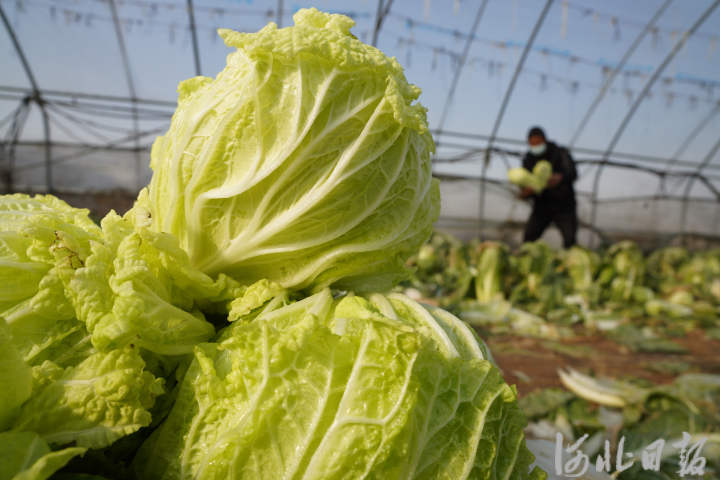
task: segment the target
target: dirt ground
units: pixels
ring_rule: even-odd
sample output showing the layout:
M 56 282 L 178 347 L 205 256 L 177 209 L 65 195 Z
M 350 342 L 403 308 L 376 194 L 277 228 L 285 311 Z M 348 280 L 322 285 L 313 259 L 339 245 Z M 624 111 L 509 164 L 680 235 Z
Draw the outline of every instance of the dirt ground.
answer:
M 504 336 L 484 336 L 496 362 L 502 370 L 508 384 L 515 384 L 521 397 L 537 388 L 562 387 L 556 370 L 568 366 L 580 371 L 613 378 L 627 378 L 631 377 L 647 379 L 655 383 L 669 383 L 679 374 L 661 370 L 663 365 L 682 367 L 685 373 L 705 373 L 720 374 L 720 341 L 709 339 L 699 331 L 695 331 L 682 338 L 672 339 L 687 349 L 686 354 L 650 353 L 635 353 L 625 347 L 603 337 L 581 337 L 557 341 L 551 341 L 524 337 Z

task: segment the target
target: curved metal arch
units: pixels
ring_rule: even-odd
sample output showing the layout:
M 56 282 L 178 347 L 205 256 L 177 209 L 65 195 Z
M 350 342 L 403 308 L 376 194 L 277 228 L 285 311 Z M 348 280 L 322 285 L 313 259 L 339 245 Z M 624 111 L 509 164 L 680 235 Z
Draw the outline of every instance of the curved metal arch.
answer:
M 695 181 L 701 176 L 703 170 L 713 159 L 720 149 L 720 138 L 719 138 L 704 158 L 702 162 L 695 171 L 695 175 L 689 178 L 683 195 L 683 203 L 681 215 L 681 224 L 680 228 L 682 233 L 686 233 L 687 221 L 687 212 L 689 205 L 689 196 Z
M 597 107 L 604 97 L 607 91 L 617 75 L 624 67 L 627 62 L 645 37 L 672 2 L 674 0 L 666 0 L 648 22 L 644 28 L 628 49 L 618 64 L 606 78 L 600 90 L 583 117 L 578 127 L 572 137 L 568 145 L 571 149 L 579 137 L 584 130 Z
M 670 159 L 666 162 L 665 171 L 669 172 L 671 167 L 678 163 L 680 157 L 699 134 L 710 122 L 720 110 L 720 101 L 718 101 L 715 106 L 710 111 L 690 132 L 674 153 Z M 666 184 L 666 176 L 662 176 L 659 187 L 659 192 L 661 193 L 665 192 Z
M 604 161 L 608 158 L 616 146 L 630 121 L 651 88 L 665 69 L 684 45 L 687 40 L 705 21 L 720 3 L 720 0 L 714 0 L 712 4 L 706 9 L 694 23 L 689 30 L 683 33 L 682 37 L 679 39 L 660 65 L 655 70 L 630 108 L 620 124 L 608 145 L 603 156 Z M 600 178 L 604 167 L 604 162 L 598 166 L 593 182 L 591 205 L 591 213 L 590 224 L 595 225 L 597 213 L 597 196 Z
M 1 18 L 10 38 L 14 48 L 20 60 L 24 70 L 32 87 L 34 95 L 38 95 L 39 88 L 26 56 L 20 45 L 16 35 L 7 17 L 1 4 L 0 5 L 0 18 Z
M 483 1 L 478 10 L 466 42 L 452 81 L 443 109 L 437 129 L 441 133 L 452 103 L 462 70 L 466 62 L 477 28 L 485 10 L 488 0 L 483 0 Z
M 492 147 L 496 137 L 506 109 L 513 92 L 518 77 L 522 69 L 529 52 L 554 0 L 547 0 L 535 24 L 514 71 L 513 76 L 504 96 L 500 109 L 497 116 L 487 145 L 481 173 L 478 212 L 479 217 L 478 226 L 484 217 L 485 197 L 485 186 L 487 171 L 489 165 Z M 482 236 L 482 227 L 479 227 L 479 236 Z
M 678 162 L 680 157 L 685 151 L 697 136 L 710 122 L 720 111 L 720 99 L 706 116 L 697 124 L 667 162 L 666 169 L 667 170 Z

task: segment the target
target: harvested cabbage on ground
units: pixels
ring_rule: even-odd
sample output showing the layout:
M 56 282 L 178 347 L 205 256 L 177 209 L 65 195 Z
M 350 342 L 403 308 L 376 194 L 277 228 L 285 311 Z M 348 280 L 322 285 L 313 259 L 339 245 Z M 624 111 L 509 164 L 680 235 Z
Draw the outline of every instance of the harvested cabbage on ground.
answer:
M 0 340 L 0 439 L 14 444 L 0 447 L 1 478 L 177 478 L 181 479 L 330 478 L 544 478 L 525 445 L 516 391 L 505 383 L 483 343 L 455 316 L 387 291 L 408 273 L 405 262 L 429 236 L 439 209 L 438 184 L 431 176 L 430 155 L 434 148 L 417 87 L 408 84 L 398 63 L 351 36 L 352 19 L 311 9 L 297 12 L 294 26 L 278 30 L 273 23 L 254 35 L 221 30 L 227 44 L 237 48 L 217 78 L 196 77 L 179 85 L 179 105 L 168 132 L 157 140 L 151 153 L 152 180 L 125 217 L 111 212 L 97 226 L 81 211 L 52 197 L 0 196 Z
M 638 380 L 632 381 L 592 377 L 570 369 L 558 372 L 565 389 L 553 388 L 537 390 L 522 398 L 520 405 L 531 421 L 527 429 L 529 437 L 528 446 L 542 458 L 555 449 L 556 435 L 560 432 L 566 446 L 580 441 L 583 435 L 588 436 L 579 443 L 579 449 L 590 458 L 588 474 L 595 473 L 597 455 L 606 455 L 604 443 L 608 441 L 610 452 L 618 452 L 621 439 L 623 451 L 633 456 L 625 455 L 621 462 L 611 461 L 609 465 L 613 478 L 624 480 L 642 479 L 717 478 L 720 473 L 720 376 L 708 374 L 686 374 L 678 376 L 671 383 L 660 385 Z M 649 469 L 643 452 L 650 453 L 657 450 L 657 440 L 664 441 L 658 457 L 657 469 Z M 685 466 L 699 467 L 701 457 L 704 475 L 679 474 Z M 683 464 L 679 445 L 686 439 L 686 449 L 692 452 Z M 568 476 L 578 473 L 582 466 L 578 463 L 573 471 L 567 471 Z M 550 456 L 549 461 L 540 461 L 541 465 L 554 466 Z M 618 472 L 618 463 L 622 463 L 624 468 Z
M 414 291 L 410 292 L 413 296 L 435 300 L 439 306 L 445 307 L 456 303 L 465 297 L 472 281 L 472 273 L 468 266 L 465 249 L 462 243 L 450 236 L 435 232 L 431 237 L 407 263 L 412 272 L 409 282 Z
M 433 276 L 428 276 L 419 262 L 423 251 L 437 251 L 433 240 L 422 246 L 417 258 L 409 263 L 416 267 L 409 281 L 404 281 L 398 289 L 415 298 L 438 302 L 467 322 L 487 332 L 555 339 L 580 334 L 599 333 L 625 345 L 633 351 L 678 353 L 684 349 L 671 339 L 699 329 L 707 338 L 715 338 L 720 330 L 720 248 L 693 252 L 680 247 L 666 247 L 646 254 L 632 241 L 621 241 L 603 250 L 593 251 L 577 246 L 564 250 L 554 250 L 542 241 L 526 243 L 511 252 L 507 246 L 493 242 L 462 242 L 447 233 L 437 234 L 466 262 L 465 268 L 473 277 L 476 287 L 465 289 L 465 296 L 444 294 L 455 284 L 451 276 L 441 273 L 455 269 L 448 256 L 432 255 Z

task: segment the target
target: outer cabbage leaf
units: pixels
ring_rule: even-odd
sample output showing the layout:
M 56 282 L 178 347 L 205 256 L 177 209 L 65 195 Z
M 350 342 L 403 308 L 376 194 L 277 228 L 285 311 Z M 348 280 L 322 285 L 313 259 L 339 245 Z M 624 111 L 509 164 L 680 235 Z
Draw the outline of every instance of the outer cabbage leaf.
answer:
M 163 392 L 162 379 L 157 379 L 144 369 L 145 364 L 136 348 L 127 347 L 106 353 L 102 352 L 95 353 L 74 367 L 61 368 L 49 360 L 33 368 L 34 383 L 32 397 L 23 404 L 12 426 L 15 431 L 36 431 L 47 443 L 61 445 L 73 442 L 80 446 L 99 448 L 109 445 L 119 438 L 150 424 L 151 418 L 149 411 L 156 397 Z
M 88 215 L 89 211 L 72 207 L 63 201 L 51 195 L 37 195 L 32 197 L 24 194 L 0 195 L 0 232 L 13 232 L 22 233 L 32 222 L 34 229 L 33 234 L 27 237 L 41 243 L 29 250 L 28 255 L 38 260 L 45 259 L 52 261 L 52 254 L 47 252 L 47 247 L 54 242 L 56 233 L 60 234 L 65 233 L 75 237 L 79 246 L 87 249 L 89 239 L 98 237 L 100 233 L 98 226 L 94 224 Z M 86 253 L 82 248 L 78 250 L 80 255 Z M 56 227 L 61 227 L 58 233 Z
M 62 367 L 75 365 L 86 358 L 95 351 L 90 341 L 90 337 L 83 323 L 75 318 L 75 313 L 65 294 L 65 290 L 55 267 L 39 282 L 37 293 L 32 297 L 16 305 L 4 314 L 13 338 L 13 343 L 24 359 L 30 365 L 39 365 L 47 359 Z
M 30 396 L 32 387 L 32 376 L 30 368 L 24 361 L 12 341 L 12 337 L 5 321 L 0 317 L 0 429 L 6 427 L 8 422 L 17 411 L 20 405 Z
M 241 318 L 246 317 L 255 309 L 264 305 L 268 302 L 274 299 L 283 301 L 288 293 L 279 284 L 262 279 L 247 288 L 242 295 L 236 298 L 230 302 L 230 310 L 228 314 L 228 320 L 231 322 Z
M 48 358 L 61 366 L 73 365 L 93 352 L 83 324 L 75 319 L 75 311 L 66 296 L 60 273 L 66 269 L 80 267 L 89 254 L 91 242 L 99 240 L 101 236 L 100 229 L 88 217 L 88 210 L 72 208 L 64 202 L 50 195 L 32 197 L 20 194 L 0 196 L 0 281 L 4 282 L 0 295 L 0 314 L 8 323 L 14 346 L 29 365 L 38 365 Z
M 132 343 L 159 354 L 176 355 L 191 352 L 194 345 L 207 340 L 215 333 L 214 327 L 204 319 L 198 308 L 228 301 L 241 290 L 237 283 L 224 276 L 215 281 L 190 266 L 187 254 L 180 249 L 175 239 L 168 234 L 153 232 L 143 227 L 134 228 L 131 222 L 111 213 L 102 220 L 104 241 L 92 243 L 92 253 L 80 268 L 66 272 L 64 279 L 71 299 L 80 320 L 84 322 L 91 335 L 93 345 L 101 350 L 121 347 Z
M 89 219 L 87 210 L 74 208 L 51 195 L 31 197 L 23 194 L 12 195 L 0 195 L 0 281 L 3 281 L 3 288 L 0 292 L 0 313 L 35 295 L 38 291 L 40 282 L 60 258 L 80 265 L 89 253 L 90 241 L 100 239 L 100 229 Z M 67 302 L 60 301 L 56 307 L 61 310 L 67 306 Z
M 198 345 L 174 407 L 167 419 L 142 447 L 133 464 L 140 479 L 245 479 L 266 478 L 291 479 L 378 478 L 394 479 L 431 478 L 544 478 L 541 471 L 528 472 L 532 457 L 523 442 L 524 419 L 517 406 L 515 391 L 505 384 L 497 368 L 484 357 L 484 348 L 465 324 L 445 311 L 427 310 L 403 295 L 359 297 L 353 295 L 336 301 L 327 290 L 289 305 L 271 308 L 272 300 L 250 321 L 235 322 L 221 333 L 217 342 Z
M 51 267 L 51 265 L 31 260 L 26 253 L 29 243 L 24 237 L 15 232 L 2 231 L 0 235 L 0 281 L 4 287 L 0 291 L 0 312 L 12 307 L 18 303 L 33 296 L 37 291 L 39 282 Z
M 0 480 L 44 480 L 61 468 L 72 458 L 85 452 L 87 448 L 73 447 L 51 452 L 46 442 L 35 433 L 29 432 L 5 432 L 0 434 Z
M 175 234 L 195 267 L 213 276 L 223 272 L 248 285 L 265 277 L 287 288 L 321 288 L 328 285 L 355 291 L 380 291 L 406 276 L 405 261 L 431 234 L 431 226 L 439 214 L 439 187 L 431 176 L 430 154 L 435 150 L 423 107 L 415 102 L 421 90 L 407 82 L 398 62 L 351 36 L 352 19 L 304 8 L 294 15 L 295 26 L 278 30 L 273 22 L 255 34 L 219 30 L 227 45 L 238 49 L 228 56 L 227 67 L 215 78 L 195 77 L 179 85 L 179 102 L 168 132 L 155 141 L 151 154 L 152 180 L 133 208 L 139 223 L 149 223 L 154 230 Z

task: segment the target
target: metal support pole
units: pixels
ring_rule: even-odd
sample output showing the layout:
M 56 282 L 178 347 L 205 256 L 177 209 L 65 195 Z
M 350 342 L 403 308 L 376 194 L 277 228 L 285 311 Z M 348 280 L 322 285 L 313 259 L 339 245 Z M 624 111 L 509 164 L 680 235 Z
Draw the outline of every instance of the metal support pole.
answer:
M 47 193 L 52 194 L 54 190 L 53 186 L 52 163 L 51 134 L 48 114 L 44 104 L 41 100 L 38 99 L 38 104 L 41 110 L 43 123 L 44 139 L 45 163 L 45 180 Z
M 284 13 L 284 9 L 283 0 L 278 0 L 277 12 L 276 19 L 276 23 L 278 27 L 278 28 L 282 28 L 282 22 Z
M 479 219 L 478 217 L 477 227 L 478 233 L 477 235 L 479 239 L 484 240 L 484 210 L 486 191 L 486 181 L 487 169 L 489 168 L 490 158 L 489 154 L 487 154 L 483 159 L 479 187 L 478 212 Z
M 461 73 L 467 60 L 468 54 L 473 42 L 476 30 L 482 17 L 488 0 L 483 0 L 478 10 L 474 21 L 465 43 L 462 53 L 455 72 L 453 78 L 443 109 L 437 129 L 441 133 L 452 103 Z
M 8 168 L 4 175 L 7 191 L 12 193 L 14 189 L 15 153 L 16 147 L 19 142 L 19 138 L 28 115 L 29 111 L 30 96 L 23 99 L 13 115 L 13 119 L 2 147 L 3 155 L 7 160 Z
M 136 186 L 139 190 L 143 184 L 141 176 L 141 157 L 139 153 L 140 146 L 137 137 L 139 130 L 139 124 L 137 106 L 137 98 L 136 91 L 133 79 L 126 47 L 120 25 L 119 16 L 117 11 L 116 0 L 110 0 L 109 4 L 115 28 L 118 45 L 120 49 L 123 66 L 125 72 L 126 80 L 131 99 L 132 118 L 133 128 L 133 133 L 136 137 L 134 142 L 135 152 L 135 166 Z
M 511 97 L 519 75 L 522 70 L 525 61 L 531 49 L 535 39 L 554 0 L 547 0 L 534 26 L 532 31 L 514 71 L 513 76 L 506 92 L 489 138 L 484 161 L 481 178 L 481 193 L 478 208 L 479 217 L 478 221 L 480 222 L 484 219 L 485 199 L 485 191 L 484 184 L 486 180 L 486 174 L 489 164 L 493 145 L 503 118 L 506 109 Z
M 612 138 L 603 156 L 606 160 L 615 148 L 630 121 L 633 117 L 642 101 L 643 101 L 653 85 L 684 45 L 687 40 L 704 22 L 709 17 L 716 7 L 720 4 L 720 0 L 714 0 L 712 4 L 707 8 L 695 22 L 688 31 L 684 32 L 681 37 L 659 66 L 655 70 L 630 108 Z M 594 178 L 593 184 L 590 225 L 595 226 L 597 211 L 597 201 L 599 184 L 604 165 L 600 164 Z
M 666 0 L 653 16 L 641 32 L 636 38 L 617 65 L 607 77 L 598 93 L 588 109 L 568 144 L 571 149 L 579 137 L 584 130 L 598 105 L 599 105 L 616 76 L 624 67 L 627 62 L 645 37 L 673 0 Z
M 193 47 L 195 70 L 197 76 L 202 75 L 201 71 L 201 67 L 199 51 L 198 44 L 197 31 L 195 21 L 193 2 L 192 0 L 187 0 L 187 7 Z
M 385 0 L 387 3 L 384 2 L 384 0 L 378 0 L 378 4 L 376 14 L 375 22 L 373 30 L 371 45 L 373 46 L 377 46 L 377 43 L 382 24 L 385 18 L 389 13 L 393 0 Z

